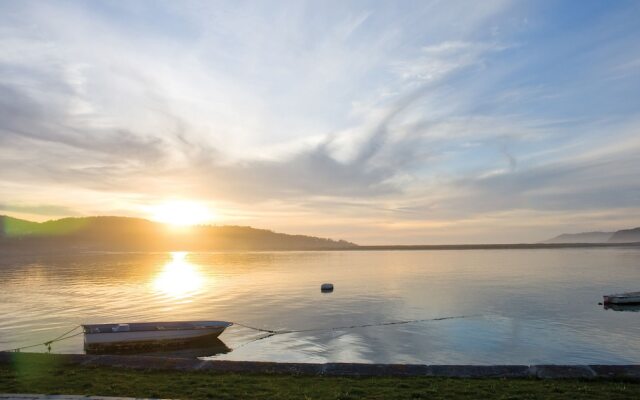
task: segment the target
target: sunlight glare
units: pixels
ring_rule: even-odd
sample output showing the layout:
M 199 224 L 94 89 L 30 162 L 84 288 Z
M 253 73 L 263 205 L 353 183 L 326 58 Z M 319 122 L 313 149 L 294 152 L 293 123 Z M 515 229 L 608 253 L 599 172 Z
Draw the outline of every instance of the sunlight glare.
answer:
M 165 295 L 178 299 L 188 297 L 193 295 L 202 287 L 204 279 L 197 266 L 186 260 L 187 252 L 171 252 L 171 260 L 164 267 L 154 280 L 153 285 L 155 290 Z
M 189 201 L 169 201 L 152 208 L 152 219 L 159 222 L 177 226 L 187 226 L 205 223 L 213 219 L 213 214 L 209 208 L 202 204 Z

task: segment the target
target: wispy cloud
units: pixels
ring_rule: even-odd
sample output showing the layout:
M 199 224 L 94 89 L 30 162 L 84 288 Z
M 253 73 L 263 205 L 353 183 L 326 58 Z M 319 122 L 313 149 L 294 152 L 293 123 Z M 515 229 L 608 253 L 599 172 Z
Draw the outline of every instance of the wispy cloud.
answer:
M 70 216 L 74 216 L 78 215 L 76 211 L 67 207 L 55 205 L 22 205 L 0 204 L 0 211 L 15 213 L 33 214 L 43 216 L 58 216 L 63 215 Z
M 565 5 L 543 2 L 530 5 L 499 1 L 476 2 L 326 3 L 281 2 L 276 5 L 258 2 L 26 2 L 0 3 L 0 189 L 3 203 L 24 214 L 42 214 L 39 198 L 47 197 L 46 213 L 137 213 L 149 204 L 174 196 L 211 201 L 226 222 L 240 222 L 297 232 L 324 234 L 372 243 L 387 241 L 391 231 L 398 242 L 495 241 L 502 237 L 494 232 L 498 225 L 511 234 L 527 226 L 523 240 L 562 230 L 562 224 L 531 225 L 531 217 L 540 221 L 559 212 L 582 217 L 585 230 L 603 221 L 598 215 L 640 224 L 640 216 L 631 213 L 640 192 L 637 130 L 640 75 L 634 73 L 639 55 L 638 6 L 627 2 L 607 6 L 587 1 L 578 20 Z

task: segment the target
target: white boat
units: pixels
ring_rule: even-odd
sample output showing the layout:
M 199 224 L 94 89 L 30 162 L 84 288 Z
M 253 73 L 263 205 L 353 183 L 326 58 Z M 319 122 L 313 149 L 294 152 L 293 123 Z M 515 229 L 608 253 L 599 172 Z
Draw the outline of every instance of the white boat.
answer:
M 176 322 L 157 322 L 135 323 L 103 324 L 90 324 L 82 325 L 84 332 L 84 347 L 86 351 L 93 352 L 107 351 L 113 349 L 172 347 L 190 344 L 199 341 L 216 338 L 228 327 L 232 325 L 232 322 L 220 321 L 180 321 Z
M 626 293 L 607 295 L 603 296 L 604 300 L 604 304 L 636 304 L 640 303 L 640 292 L 630 292 Z

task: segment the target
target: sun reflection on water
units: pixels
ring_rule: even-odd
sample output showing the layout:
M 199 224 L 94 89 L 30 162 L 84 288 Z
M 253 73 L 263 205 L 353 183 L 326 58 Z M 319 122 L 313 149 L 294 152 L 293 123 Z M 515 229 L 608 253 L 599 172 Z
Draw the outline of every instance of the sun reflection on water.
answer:
M 179 299 L 194 295 L 203 285 L 204 277 L 197 266 L 187 261 L 188 252 L 171 252 L 171 260 L 165 265 L 163 269 L 155 278 L 153 282 L 153 286 L 156 291 L 168 296 Z

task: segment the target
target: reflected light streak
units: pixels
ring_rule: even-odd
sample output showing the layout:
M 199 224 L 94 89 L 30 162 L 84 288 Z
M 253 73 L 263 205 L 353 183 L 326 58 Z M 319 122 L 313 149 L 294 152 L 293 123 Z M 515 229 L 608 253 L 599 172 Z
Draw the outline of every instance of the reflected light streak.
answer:
M 153 286 L 156 291 L 168 296 L 178 299 L 188 297 L 194 295 L 203 285 L 204 277 L 199 271 L 197 266 L 186 260 L 187 252 L 171 252 L 171 260 L 165 265 L 163 269 L 155 278 L 153 282 Z

